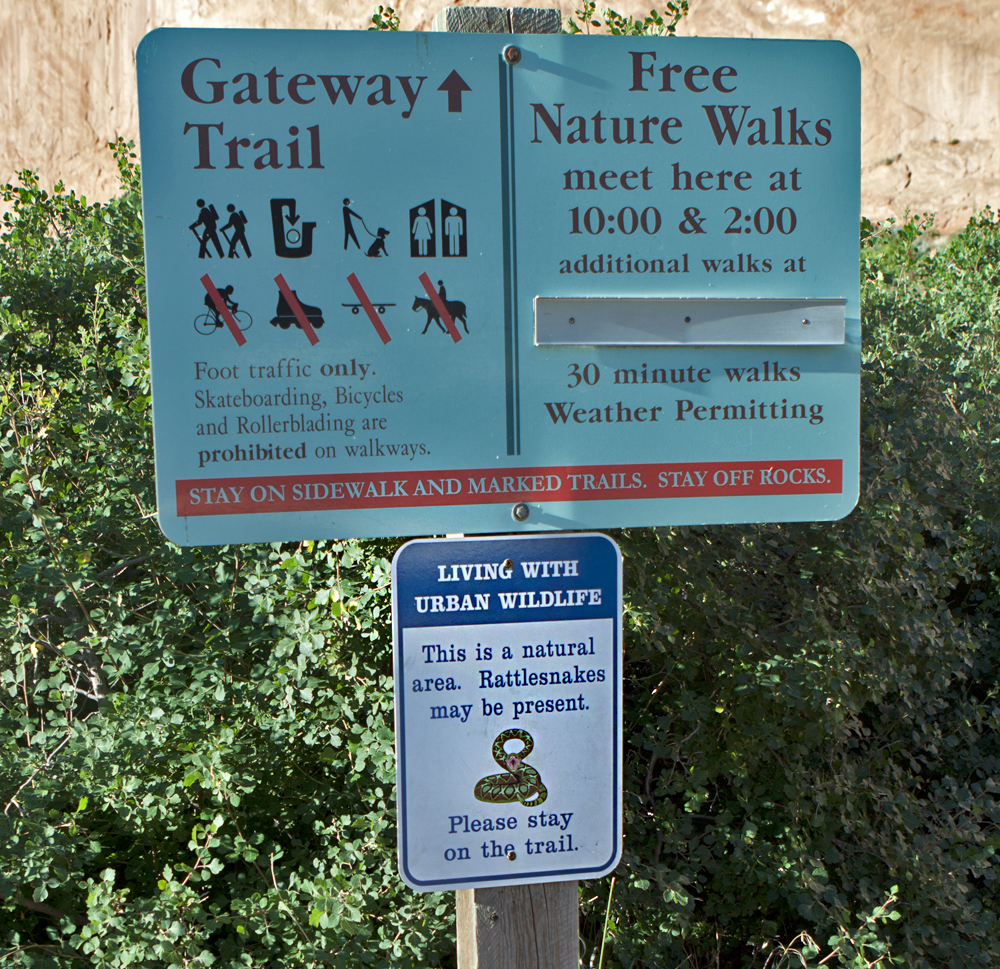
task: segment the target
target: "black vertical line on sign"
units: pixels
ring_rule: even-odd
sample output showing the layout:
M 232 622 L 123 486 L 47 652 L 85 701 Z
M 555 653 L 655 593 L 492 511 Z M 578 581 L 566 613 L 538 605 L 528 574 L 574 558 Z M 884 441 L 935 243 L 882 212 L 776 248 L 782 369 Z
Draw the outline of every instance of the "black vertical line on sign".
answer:
M 513 73 L 502 54 L 499 61 L 500 77 L 499 91 L 500 95 L 503 246 L 505 353 L 505 374 L 507 455 L 520 455 L 519 381 L 517 323 L 516 255 L 514 250 L 515 230 L 515 215 L 513 133 L 512 129 Z

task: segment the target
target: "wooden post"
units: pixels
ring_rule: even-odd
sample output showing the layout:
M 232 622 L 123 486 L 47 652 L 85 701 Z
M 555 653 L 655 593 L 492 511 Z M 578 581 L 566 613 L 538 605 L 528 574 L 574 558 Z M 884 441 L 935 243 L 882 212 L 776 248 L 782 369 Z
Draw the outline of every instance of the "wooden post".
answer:
M 569 881 L 486 889 L 463 889 L 456 892 L 456 920 L 459 969 L 578 969 L 580 958 L 578 921 L 578 881 Z
M 561 16 L 559 10 L 554 8 L 510 8 L 479 6 L 450 6 L 439 11 L 432 20 L 432 31 L 455 32 L 480 32 L 530 34 L 559 33 L 561 29 Z
M 465 889 L 456 891 L 456 920 L 458 969 L 578 969 L 580 963 L 578 881 L 566 881 L 486 889 Z M 562 15 L 554 9 L 450 6 L 439 11 L 432 23 L 432 31 L 508 33 L 560 33 Z

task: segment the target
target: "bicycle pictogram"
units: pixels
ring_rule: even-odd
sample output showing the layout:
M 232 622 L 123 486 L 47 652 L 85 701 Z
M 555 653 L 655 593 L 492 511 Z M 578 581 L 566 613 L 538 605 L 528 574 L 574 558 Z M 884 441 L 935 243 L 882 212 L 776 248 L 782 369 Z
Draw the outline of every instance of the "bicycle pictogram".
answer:
M 194 327 L 199 334 L 209 335 L 225 325 L 225 321 L 221 318 L 219 310 L 209 293 L 205 298 L 206 311 L 195 318 Z M 228 285 L 217 291 L 232 315 L 239 329 L 245 332 L 252 324 L 252 318 L 249 313 L 238 308 L 238 303 L 231 298 L 234 289 L 233 285 Z

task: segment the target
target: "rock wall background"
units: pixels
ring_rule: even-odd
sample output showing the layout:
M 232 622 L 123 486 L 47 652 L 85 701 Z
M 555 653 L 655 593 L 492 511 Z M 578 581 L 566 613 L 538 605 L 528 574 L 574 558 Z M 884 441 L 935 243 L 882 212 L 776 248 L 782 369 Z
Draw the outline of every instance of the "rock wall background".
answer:
M 928 2 L 924 0 L 697 0 L 678 33 L 723 36 L 841 39 L 855 47 L 862 64 L 862 211 L 873 219 L 902 214 L 908 207 L 912 212 L 935 211 L 941 232 L 960 230 L 974 211 L 1000 203 L 1000 0 L 967 0 Z
M 691 11 L 678 33 L 705 36 L 836 38 L 850 43 L 860 55 L 863 73 L 862 146 L 862 209 L 867 216 L 880 219 L 910 211 L 936 211 L 941 232 L 955 232 L 980 207 L 1000 205 L 1000 0 L 691 0 Z M 104 144 L 118 136 L 138 140 L 133 53 L 143 34 L 157 26 L 268 27 L 335 29 L 364 29 L 377 0 L 199 0 L 2 0 L 0 14 L 0 182 L 10 180 L 19 168 L 36 168 L 46 186 L 58 179 L 92 199 L 105 199 L 116 190 L 116 169 Z M 404 30 L 426 29 L 444 0 L 397 0 Z M 649 8 L 646 0 L 615 1 L 615 9 L 638 16 Z M 564 16 L 578 6 L 574 0 L 559 0 Z

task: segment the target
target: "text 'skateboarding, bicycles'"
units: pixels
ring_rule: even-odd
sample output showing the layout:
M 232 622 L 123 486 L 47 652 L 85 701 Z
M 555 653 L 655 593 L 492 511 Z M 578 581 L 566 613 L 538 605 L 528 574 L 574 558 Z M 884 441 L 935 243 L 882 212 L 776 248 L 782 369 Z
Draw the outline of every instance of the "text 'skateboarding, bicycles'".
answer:
M 194 319 L 194 327 L 199 334 L 206 335 L 213 333 L 218 329 L 226 325 L 217 312 L 207 311 Z M 240 330 L 245 332 L 252 324 L 252 317 L 245 310 L 230 310 Z

